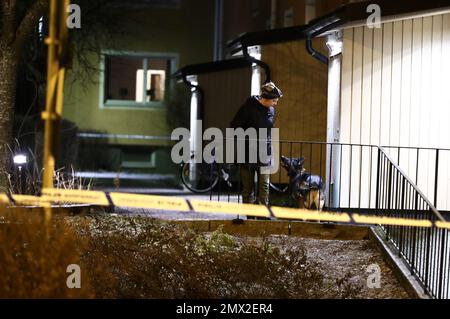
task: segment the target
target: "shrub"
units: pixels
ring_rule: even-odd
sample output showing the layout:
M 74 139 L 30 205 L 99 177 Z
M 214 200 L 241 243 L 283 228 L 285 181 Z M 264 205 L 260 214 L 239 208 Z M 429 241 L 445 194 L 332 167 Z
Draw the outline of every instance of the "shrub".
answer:
M 0 258 L 3 270 L 0 282 L 0 297 L 63 297 L 132 298 L 329 298 L 354 297 L 358 292 L 345 278 L 334 282 L 326 282 L 317 264 L 308 259 L 303 246 L 287 247 L 283 244 L 274 246 L 268 238 L 243 238 L 230 236 L 220 229 L 211 233 L 198 233 L 187 228 L 142 217 L 116 217 L 108 215 L 82 216 L 55 216 L 49 229 L 48 237 L 41 217 L 27 213 L 13 214 L 9 210 L 4 213 L 0 227 Z M 66 267 L 70 264 L 79 264 L 82 272 L 82 290 L 71 290 L 66 287 Z
M 187 228 L 139 217 L 116 218 L 112 217 L 97 217 L 91 224 L 91 232 L 95 239 L 90 241 L 88 262 L 96 260 L 93 256 L 108 256 L 108 268 L 118 280 L 113 290 L 114 297 L 127 298 L 335 298 L 356 296 L 358 289 L 345 280 L 326 283 L 318 265 L 308 260 L 303 246 L 287 249 L 284 244 L 280 247 L 271 244 L 268 238 L 248 240 L 231 236 L 223 232 L 221 228 L 211 233 L 197 233 Z M 96 296 L 109 297 L 110 286 L 102 287 L 100 282 L 96 287 Z
M 89 298 L 94 296 L 91 292 L 90 285 L 87 280 L 82 281 L 82 289 L 69 289 L 66 284 L 68 273 L 66 273 L 67 266 L 79 263 L 80 258 L 79 253 L 83 248 L 84 244 L 63 218 L 56 216 L 51 225 L 47 228 L 42 214 L 27 212 L 23 209 L 4 209 L 0 215 L 0 265 L 1 269 L 0 278 L 0 298 Z

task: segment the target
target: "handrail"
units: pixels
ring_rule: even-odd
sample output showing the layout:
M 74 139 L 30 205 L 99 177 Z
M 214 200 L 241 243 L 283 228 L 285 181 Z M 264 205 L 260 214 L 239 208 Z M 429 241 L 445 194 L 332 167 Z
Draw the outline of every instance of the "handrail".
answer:
M 399 171 L 403 178 L 406 179 L 413 188 L 422 198 L 429 207 L 430 209 L 440 221 L 446 221 L 445 219 L 428 199 L 420 190 L 418 187 L 406 174 L 392 159 L 386 152 L 383 147 L 378 146 L 378 148 L 389 161 L 397 171 Z
M 401 146 L 382 146 L 383 148 L 396 149 L 402 149 L 419 150 L 430 150 L 434 151 L 438 150 L 443 151 L 450 151 L 450 148 L 442 148 L 424 147 L 417 147 L 411 146 L 413 147 Z

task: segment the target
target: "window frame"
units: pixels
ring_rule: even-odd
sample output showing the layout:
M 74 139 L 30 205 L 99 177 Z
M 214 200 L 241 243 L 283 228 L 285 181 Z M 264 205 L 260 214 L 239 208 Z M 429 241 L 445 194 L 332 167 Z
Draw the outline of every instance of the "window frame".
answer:
M 102 50 L 100 64 L 100 79 L 99 83 L 100 87 L 99 102 L 99 108 L 104 109 L 143 110 L 164 109 L 166 104 L 166 95 L 173 87 L 173 81 L 170 81 L 170 77 L 178 67 L 179 54 L 175 53 L 136 51 Z M 139 102 L 124 100 L 105 100 L 106 64 L 106 56 L 137 57 L 147 58 L 166 59 L 170 61 L 169 71 L 166 75 L 166 82 L 168 85 L 165 89 L 165 99 L 162 101 L 157 101 Z

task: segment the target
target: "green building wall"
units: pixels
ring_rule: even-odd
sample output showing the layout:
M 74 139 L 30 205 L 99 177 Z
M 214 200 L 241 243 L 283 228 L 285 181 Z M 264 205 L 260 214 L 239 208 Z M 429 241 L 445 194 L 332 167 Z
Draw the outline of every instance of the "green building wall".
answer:
M 207 62 L 213 58 L 214 14 L 214 0 L 181 0 L 181 6 L 177 8 L 143 8 L 124 11 L 122 24 L 126 19 L 126 34 L 116 35 L 113 40 L 114 47 L 102 47 L 102 53 L 108 52 L 144 54 L 164 54 L 173 58 L 171 73 L 185 65 Z M 168 113 L 167 102 L 171 89 L 166 87 L 166 100 L 160 107 L 130 107 L 118 105 L 117 107 L 104 107 L 102 99 L 103 83 L 103 72 L 94 72 L 88 82 L 83 78 L 78 78 L 81 68 L 77 61 L 72 60 L 72 69 L 68 69 L 65 85 L 63 119 L 73 122 L 81 132 L 93 132 L 105 134 L 116 134 L 170 137 L 172 128 L 167 124 L 167 117 L 178 115 Z M 178 169 L 170 159 L 171 141 L 161 140 L 127 139 L 108 138 L 108 139 L 91 140 L 81 139 L 75 166 L 78 170 L 91 171 L 104 170 L 118 172 L 130 171 L 140 173 L 169 174 L 178 178 Z M 101 58 L 96 54 L 92 54 L 87 57 L 95 66 L 101 67 Z M 128 163 L 137 163 L 135 167 Z
M 105 47 L 104 50 L 146 53 L 156 53 L 167 54 L 175 58 L 172 72 L 185 65 L 210 61 L 213 55 L 214 13 L 214 1 L 206 0 L 181 0 L 181 8 L 150 8 L 131 11 L 124 14 L 124 18 L 131 22 L 127 25 L 127 33 L 114 38 L 115 47 Z M 63 114 L 63 118 L 75 123 L 81 131 L 96 131 L 109 134 L 122 134 L 156 136 L 170 136 L 171 130 L 167 125 L 166 116 L 174 116 L 167 113 L 166 106 L 158 107 L 103 107 L 101 99 L 102 83 L 102 72 L 93 75 L 91 84 L 84 81 L 78 81 L 75 77 L 79 67 L 77 61 L 73 61 L 73 69 L 68 71 L 66 79 Z M 123 139 L 115 139 L 108 142 L 115 144 L 125 144 L 162 145 L 168 142 L 146 141 Z M 97 55 L 93 54 L 88 59 L 100 67 L 101 63 Z

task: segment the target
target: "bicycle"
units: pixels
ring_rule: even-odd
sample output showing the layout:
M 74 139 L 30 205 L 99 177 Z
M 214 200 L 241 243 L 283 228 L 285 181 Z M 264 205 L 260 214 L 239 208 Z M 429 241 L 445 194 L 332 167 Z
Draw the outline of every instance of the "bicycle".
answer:
M 228 169 L 224 169 L 224 167 L 219 167 L 216 162 L 210 163 L 197 163 L 187 162 L 182 164 L 180 173 L 183 184 L 191 191 L 195 193 L 206 193 L 211 191 L 219 182 L 222 179 L 230 189 L 234 185 L 231 183 L 229 171 Z
M 227 187 L 231 189 L 233 186 L 230 173 L 231 165 L 227 164 L 220 166 L 217 162 L 209 163 L 199 163 L 187 162 L 183 164 L 182 163 L 180 173 L 182 182 L 192 192 L 201 194 L 209 192 L 216 187 L 220 180 L 222 180 L 226 183 Z M 270 187 L 274 190 L 281 193 L 285 193 L 288 189 L 287 185 L 283 190 L 279 188 L 270 182 Z

